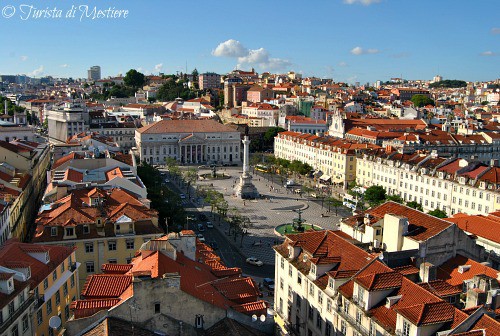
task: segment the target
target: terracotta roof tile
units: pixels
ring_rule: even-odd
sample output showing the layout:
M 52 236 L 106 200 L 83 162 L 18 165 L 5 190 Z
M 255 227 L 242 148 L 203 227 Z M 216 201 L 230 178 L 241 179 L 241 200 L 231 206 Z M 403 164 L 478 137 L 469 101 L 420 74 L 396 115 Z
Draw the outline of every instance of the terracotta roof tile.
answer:
M 236 131 L 228 126 L 223 125 L 213 120 L 162 120 L 152 124 L 148 125 L 141 128 L 137 130 L 137 132 L 147 134 L 179 133 L 183 133 L 218 132 L 234 132 Z
M 477 262 L 473 260 L 457 254 L 455 257 L 448 260 L 439 266 L 437 270 L 437 278 L 445 281 L 452 286 L 461 286 L 465 280 L 472 279 L 476 275 L 484 274 L 497 280 L 497 271 L 492 268 Z M 470 267 L 461 274 L 459 270 L 459 267 L 464 265 L 469 265 Z
M 127 288 L 131 285 L 132 281 L 132 275 L 104 274 L 96 274 L 88 277 L 82 291 L 82 296 L 87 299 L 98 298 L 115 298 L 120 297 Z
M 406 217 L 409 221 L 408 232 L 405 236 L 416 241 L 424 241 L 434 236 L 450 227 L 453 223 L 443 220 L 406 206 L 390 201 L 367 211 L 364 214 L 369 214 L 374 217 L 372 223 L 376 222 L 384 217 L 385 214 L 393 214 Z M 356 223 L 356 217 L 350 217 L 345 222 L 351 226 Z

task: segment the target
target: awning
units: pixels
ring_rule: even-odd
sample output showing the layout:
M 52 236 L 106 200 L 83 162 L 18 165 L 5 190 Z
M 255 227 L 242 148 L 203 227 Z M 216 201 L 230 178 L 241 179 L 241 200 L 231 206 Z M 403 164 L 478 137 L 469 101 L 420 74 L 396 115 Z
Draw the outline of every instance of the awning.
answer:
M 320 178 L 320 180 L 327 181 L 331 179 L 332 178 L 328 175 L 322 175 Z

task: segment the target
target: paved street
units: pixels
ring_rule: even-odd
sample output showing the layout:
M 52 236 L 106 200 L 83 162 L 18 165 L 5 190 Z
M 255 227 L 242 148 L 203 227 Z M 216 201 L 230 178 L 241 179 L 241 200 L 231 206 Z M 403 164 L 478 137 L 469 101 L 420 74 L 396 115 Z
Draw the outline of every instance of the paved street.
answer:
M 260 176 L 255 176 L 253 181 L 260 193 L 266 199 L 252 200 L 243 200 L 232 196 L 233 186 L 241 171 L 241 167 L 218 168 L 218 173 L 223 173 L 232 177 L 224 180 L 210 180 L 198 181 L 197 185 L 208 185 L 213 184 L 214 189 L 224 194 L 225 198 L 229 205 L 229 209 L 237 208 L 241 214 L 250 218 L 252 225 L 244 239 L 242 245 L 239 236 L 236 242 L 232 237 L 227 237 L 238 250 L 246 257 L 255 256 L 266 264 L 274 265 L 274 252 L 271 247 L 283 240 L 275 234 L 274 229 L 277 225 L 292 222 L 298 215 L 292 210 L 303 209 L 302 217 L 307 223 L 317 225 L 327 229 L 334 229 L 340 218 L 350 216 L 351 212 L 343 208 L 338 210 L 338 216 L 335 216 L 335 211 L 329 212 L 326 206 L 322 207 L 321 202 L 314 199 L 298 195 L 280 185 L 277 180 L 273 183 Z M 215 224 L 217 230 L 227 235 L 229 227 L 227 223 Z M 197 209 L 209 215 L 210 206 L 206 205 Z M 200 174 L 207 173 L 210 171 L 200 170 Z

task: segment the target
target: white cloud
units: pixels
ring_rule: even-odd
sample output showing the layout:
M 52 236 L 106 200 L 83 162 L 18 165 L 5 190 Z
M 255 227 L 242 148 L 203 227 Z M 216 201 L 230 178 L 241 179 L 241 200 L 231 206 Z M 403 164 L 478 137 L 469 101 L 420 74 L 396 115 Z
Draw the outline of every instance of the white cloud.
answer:
M 28 60 L 28 56 L 22 55 L 24 56 L 20 56 L 21 61 L 25 61 Z
M 342 61 L 337 64 L 341 67 L 347 67 L 348 65 L 346 62 Z
M 243 65 L 258 65 L 261 69 L 270 70 L 285 69 L 290 67 L 292 64 L 289 60 L 278 58 L 272 58 L 267 50 L 263 48 L 255 49 L 248 49 L 241 44 L 240 42 L 233 39 L 230 39 L 218 45 L 216 49 L 212 51 L 212 55 L 219 57 L 224 57 L 237 58 L 238 63 L 237 68 L 241 67 Z
M 248 56 L 249 50 L 243 46 L 240 42 L 233 39 L 230 39 L 221 43 L 212 51 L 212 55 L 218 57 L 243 57 Z
M 154 68 L 156 72 L 160 72 L 162 69 L 163 68 L 163 64 L 161 62 L 160 64 L 156 64 Z
M 267 51 L 263 48 L 258 49 L 254 50 L 249 50 L 247 55 L 246 56 L 238 57 L 238 62 L 241 63 L 246 63 L 255 64 L 265 62 L 269 59 L 269 55 Z
M 377 49 L 364 49 L 358 46 L 358 47 L 353 48 L 350 52 L 352 53 L 350 54 L 358 55 L 371 54 L 375 54 L 379 53 L 379 50 Z
M 490 51 L 486 51 L 481 53 L 480 52 L 480 56 L 495 56 L 498 55 L 494 52 Z
M 61 64 L 60 67 L 64 68 L 68 68 L 70 66 L 67 64 Z
M 344 0 L 344 3 L 349 5 L 358 3 L 362 4 L 366 6 L 376 3 L 378 3 L 382 0 Z
M 492 28 L 491 31 L 492 34 L 500 34 L 500 28 Z
M 40 75 L 43 74 L 44 68 L 44 66 L 40 66 L 40 67 L 34 70 L 30 75 L 35 77 Z

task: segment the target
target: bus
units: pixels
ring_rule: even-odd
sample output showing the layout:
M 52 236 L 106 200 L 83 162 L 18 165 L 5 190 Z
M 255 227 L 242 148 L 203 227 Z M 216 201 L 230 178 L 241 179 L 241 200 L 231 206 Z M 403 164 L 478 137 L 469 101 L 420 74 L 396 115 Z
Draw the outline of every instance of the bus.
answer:
M 258 164 L 258 165 L 255 166 L 255 170 L 258 171 L 265 173 L 268 173 L 269 172 L 269 168 L 267 166 Z

